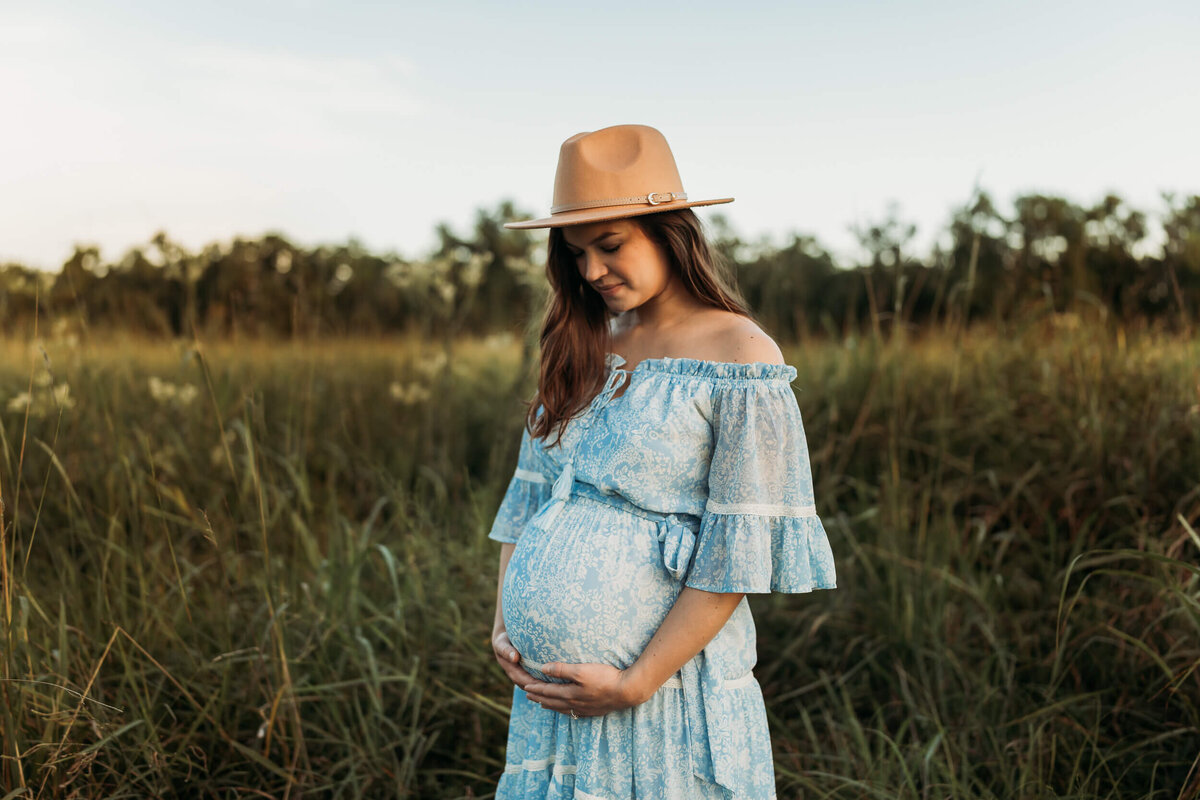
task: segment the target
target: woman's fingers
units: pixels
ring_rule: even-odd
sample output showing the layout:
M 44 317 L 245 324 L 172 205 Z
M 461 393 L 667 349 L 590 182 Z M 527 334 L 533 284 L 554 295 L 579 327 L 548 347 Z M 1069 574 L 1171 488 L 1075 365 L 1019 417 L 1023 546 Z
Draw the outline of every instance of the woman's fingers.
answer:
M 526 695 L 528 699 L 546 709 L 568 714 L 570 709 L 574 708 L 578 716 L 589 712 L 591 705 L 580 700 L 571 700 L 527 691 Z
M 518 664 L 501 661 L 500 664 L 505 673 L 514 684 L 523 689 L 536 679 Z
M 574 682 L 578 682 L 579 674 L 579 665 L 555 662 L 545 665 L 543 670 L 547 676 L 566 679 Z
M 580 702 L 584 700 L 580 687 L 573 684 L 558 684 L 533 681 L 525 687 L 526 692 L 549 700 L 565 702 L 573 701 Z
M 523 680 L 519 673 L 524 671 L 515 665 L 509 662 L 501 660 L 499 663 L 506 676 L 515 684 L 522 687 L 532 679 L 532 675 Z
M 492 642 L 494 653 L 498 662 L 506 675 L 517 686 L 523 688 L 535 678 L 519 665 L 520 656 L 517 650 L 511 645 L 506 633 L 501 632 L 493 636 Z
M 573 710 L 576 718 L 602 715 L 609 710 L 582 699 L 569 700 L 528 693 L 525 694 L 529 700 L 536 703 L 545 709 L 566 715 L 570 715 Z
M 493 636 L 492 643 L 493 648 L 499 657 L 515 663 L 519 661 L 520 657 L 518 652 L 512 645 L 506 633 L 502 631 Z

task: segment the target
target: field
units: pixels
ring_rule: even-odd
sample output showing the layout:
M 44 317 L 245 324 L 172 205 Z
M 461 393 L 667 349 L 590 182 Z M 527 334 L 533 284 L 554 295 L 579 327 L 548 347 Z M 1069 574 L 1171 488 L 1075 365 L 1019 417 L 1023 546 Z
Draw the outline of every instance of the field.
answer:
M 516 340 L 502 336 L 456 342 L 452 353 L 412 340 L 206 343 L 62 338 L 0 345 L 0 797 L 490 798 L 502 764 L 510 687 L 492 660 L 489 643 L 499 546 L 484 538 L 515 463 L 522 405 L 533 384 Z M 1062 324 L 1030 327 L 1023 332 L 786 346 L 812 452 L 818 502 L 837 557 L 838 590 L 753 598 L 780 798 L 1200 798 L 1200 343 Z

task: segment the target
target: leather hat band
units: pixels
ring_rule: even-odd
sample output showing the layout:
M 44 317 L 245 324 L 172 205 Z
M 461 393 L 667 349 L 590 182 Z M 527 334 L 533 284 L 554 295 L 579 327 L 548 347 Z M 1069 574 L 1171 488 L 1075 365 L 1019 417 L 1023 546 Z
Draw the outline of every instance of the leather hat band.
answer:
M 556 214 L 571 211 L 594 208 L 624 205 L 638 205 L 642 204 L 657 205 L 678 200 L 687 200 L 686 192 L 652 192 L 644 196 L 608 199 L 590 202 L 559 205 L 551 207 L 551 213 Z

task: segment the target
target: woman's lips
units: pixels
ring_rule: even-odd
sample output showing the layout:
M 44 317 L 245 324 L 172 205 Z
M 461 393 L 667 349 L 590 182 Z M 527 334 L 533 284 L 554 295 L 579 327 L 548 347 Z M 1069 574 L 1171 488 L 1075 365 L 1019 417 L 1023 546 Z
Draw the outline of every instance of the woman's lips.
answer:
M 621 284 L 616 284 L 605 288 L 597 287 L 596 286 L 597 290 L 603 294 L 608 295 L 614 294 L 616 290 L 620 288 Z

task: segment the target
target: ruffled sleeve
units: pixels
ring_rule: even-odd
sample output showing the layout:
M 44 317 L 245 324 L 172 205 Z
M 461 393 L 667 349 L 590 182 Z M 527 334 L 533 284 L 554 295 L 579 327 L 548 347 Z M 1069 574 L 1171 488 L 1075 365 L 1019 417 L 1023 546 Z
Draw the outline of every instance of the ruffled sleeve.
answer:
M 535 467 L 534 444 L 527 426 L 521 440 L 517 465 L 487 538 L 504 543 L 516 543 L 526 524 L 550 497 L 552 484 Z
M 708 500 L 700 522 L 694 558 L 685 585 L 710 592 L 795 593 L 836 587 L 836 576 L 831 548 L 822 522 L 816 511 L 808 447 L 798 404 L 787 379 L 730 381 L 714 394 L 714 446 L 708 478 Z

